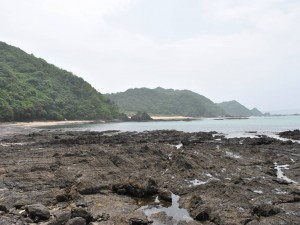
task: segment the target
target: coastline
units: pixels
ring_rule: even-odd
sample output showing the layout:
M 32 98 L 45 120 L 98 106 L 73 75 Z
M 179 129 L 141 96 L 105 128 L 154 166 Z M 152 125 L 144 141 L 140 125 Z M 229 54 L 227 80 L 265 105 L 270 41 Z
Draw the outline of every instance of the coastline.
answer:
M 30 127 L 35 127 L 52 126 L 64 125 L 75 124 L 85 124 L 97 122 L 93 120 L 73 120 L 71 121 L 38 121 L 26 122 L 22 122 L 8 123 L 7 125 L 17 126 Z M 98 122 L 100 122 L 100 121 L 96 121 Z
M 22 122 L 10 122 L 0 123 L 0 140 L 5 137 L 13 135 L 21 134 L 25 134 L 31 133 L 36 131 L 40 131 L 40 129 L 38 128 L 45 127 L 53 127 L 62 125 L 75 124 L 87 124 L 96 122 L 96 121 L 88 120 L 81 120 L 79 121 L 42 121 Z M 97 121 L 98 122 L 100 123 L 100 121 Z
M 152 116 L 150 117 L 154 120 L 164 120 L 169 121 L 176 120 L 174 121 L 181 120 L 196 119 L 198 118 L 194 117 L 180 116 Z

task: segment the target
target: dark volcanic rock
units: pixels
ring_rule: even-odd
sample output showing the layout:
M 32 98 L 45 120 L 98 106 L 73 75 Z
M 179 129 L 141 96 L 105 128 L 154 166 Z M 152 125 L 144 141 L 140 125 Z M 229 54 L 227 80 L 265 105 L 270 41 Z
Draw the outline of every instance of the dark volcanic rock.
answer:
M 191 217 L 197 220 L 202 222 L 210 220 L 210 217 L 211 211 L 210 207 L 206 206 L 203 201 L 201 197 L 197 196 L 195 196 L 191 198 L 190 207 L 191 213 Z
M 0 211 L 7 213 L 8 212 L 8 208 L 7 210 L 6 206 L 2 205 L 0 205 Z
M 274 215 L 278 214 L 280 211 L 281 210 L 277 207 L 267 204 L 259 204 L 261 205 L 254 206 L 253 209 L 253 214 L 260 216 L 268 217 Z
M 91 222 L 93 219 L 92 215 L 85 209 L 83 208 L 73 208 L 71 211 L 71 218 L 81 217 L 85 219 L 87 223 Z
M 87 224 L 85 219 L 80 217 L 76 217 L 71 219 L 65 224 L 68 225 L 85 225 Z
M 55 216 L 53 220 L 49 221 L 48 225 L 63 225 L 65 224 L 70 220 L 71 216 L 71 212 L 69 211 L 60 211 L 62 212 L 58 212 Z
M 153 223 L 153 221 L 144 220 L 137 218 L 132 218 L 130 219 L 131 225 L 148 225 Z
M 161 200 L 169 202 L 172 202 L 172 192 L 168 191 L 170 190 L 161 189 L 163 190 L 159 190 L 158 199 Z
M 9 214 L 5 214 L 7 215 L 0 216 L 0 225 L 28 225 L 28 224 L 22 217 L 15 215 Z
M 282 141 L 262 136 L 255 139 L 239 138 L 228 139 L 224 137 L 220 139 L 211 133 L 200 132 L 188 133 L 172 130 L 136 132 L 41 131 L 30 135 L 15 135 L 10 138 L 0 140 L 0 193 L 1 205 L 10 210 L 8 214 L 4 207 L 0 211 L 0 220 L 2 224 L 47 223 L 51 225 L 61 225 L 67 222 L 87 224 L 91 220 L 94 224 L 113 225 L 111 224 L 126 225 L 132 223 L 131 218 L 138 218 L 135 223 L 149 223 L 149 220 L 164 221 L 160 224 L 176 223 L 172 216 L 162 213 L 146 217 L 141 210 L 136 210 L 143 205 L 156 207 L 158 203 L 167 207 L 171 201 L 172 193 L 179 197 L 179 206 L 187 210 L 195 221 L 185 222 L 178 222 L 178 224 L 256 224 L 277 224 L 299 224 L 300 145 L 298 143 L 286 144 Z M 47 206 L 43 217 L 37 210 L 29 216 L 29 211 L 23 211 L 26 205 L 31 205 L 37 202 Z M 282 166 L 283 174 L 295 182 L 286 182 L 278 177 L 274 162 Z M 154 202 L 157 196 L 162 200 L 160 203 Z M 50 208 L 52 217 L 48 217 Z
M 158 188 L 157 183 L 154 179 L 141 177 L 131 176 L 123 182 L 118 184 L 114 184 L 112 187 L 113 191 L 119 194 L 132 196 L 133 197 L 142 197 L 151 196 L 157 193 L 158 192 Z
M 153 120 L 147 113 L 143 112 L 138 112 L 138 113 L 132 116 L 131 119 L 133 121 L 139 121 L 137 122 L 142 121 L 149 121 Z
M 102 193 L 103 190 L 105 190 L 109 189 L 109 186 L 106 184 L 102 184 L 92 180 L 84 180 L 79 182 L 74 186 L 74 187 L 76 191 L 83 195 L 89 195 L 93 194 Z
M 296 129 L 298 130 L 290 131 L 280 132 L 279 135 L 280 137 L 293 139 L 296 140 L 300 140 L 300 130 Z
M 14 202 L 13 206 L 17 209 L 19 209 L 23 208 L 27 205 L 30 205 L 31 203 L 25 200 L 20 199 L 18 200 L 15 202 Z
M 276 139 L 265 136 L 262 136 L 258 138 L 246 138 L 244 141 L 245 144 L 254 145 L 268 145 L 278 141 L 277 139 L 276 141 Z
M 202 222 L 210 220 L 211 209 L 207 207 L 200 207 L 196 209 L 192 212 L 192 214 L 193 218 L 197 220 Z
M 48 208 L 41 204 L 36 204 L 32 205 L 28 205 L 25 207 L 26 211 L 31 219 L 34 219 L 35 221 L 44 220 L 48 220 L 50 217 L 50 213 L 48 209 Z
M 130 119 L 126 114 L 122 113 L 121 112 L 118 119 L 120 119 L 122 121 L 130 121 Z
M 69 201 L 71 197 L 67 193 L 63 192 L 58 194 L 57 194 L 56 198 L 57 202 L 65 202 Z

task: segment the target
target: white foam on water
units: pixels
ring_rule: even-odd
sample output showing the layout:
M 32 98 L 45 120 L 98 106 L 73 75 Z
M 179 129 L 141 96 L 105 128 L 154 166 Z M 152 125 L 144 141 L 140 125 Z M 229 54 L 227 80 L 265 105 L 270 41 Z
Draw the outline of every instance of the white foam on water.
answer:
M 270 133 L 268 134 L 267 135 L 267 136 L 281 141 L 292 141 L 294 143 L 300 143 L 300 140 L 296 140 L 287 138 L 283 138 L 278 135 L 279 134 Z

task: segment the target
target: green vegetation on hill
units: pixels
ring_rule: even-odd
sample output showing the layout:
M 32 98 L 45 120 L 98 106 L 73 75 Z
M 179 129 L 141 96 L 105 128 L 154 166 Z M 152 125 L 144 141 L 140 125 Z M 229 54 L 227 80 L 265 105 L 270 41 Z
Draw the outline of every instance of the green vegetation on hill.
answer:
M 18 48 L 10 46 L 3 42 L 0 42 L 0 121 L 20 121 L 43 120 L 66 120 L 103 119 L 111 119 L 119 116 L 118 107 L 110 100 L 99 93 L 89 84 L 82 79 L 69 72 L 58 68 L 53 65 L 49 64 L 44 60 L 35 57 L 26 53 Z
M 206 117 L 213 116 L 221 116 L 226 114 L 222 109 L 207 98 L 203 96 L 188 90 L 178 90 L 158 88 L 154 89 L 142 88 L 136 88 L 134 89 L 130 89 L 124 92 L 113 94 L 107 94 L 106 96 L 116 103 L 124 112 L 146 112 L 153 115 L 171 115 L 194 116 L 202 116 Z
M 253 108 L 251 111 L 250 109 L 252 116 L 262 116 L 266 115 L 264 114 L 256 108 Z
M 231 101 L 219 103 L 217 104 L 225 111 L 226 115 L 235 116 L 263 116 L 263 112 L 262 114 L 257 108 L 250 110 L 238 102 L 234 100 L 232 101 Z

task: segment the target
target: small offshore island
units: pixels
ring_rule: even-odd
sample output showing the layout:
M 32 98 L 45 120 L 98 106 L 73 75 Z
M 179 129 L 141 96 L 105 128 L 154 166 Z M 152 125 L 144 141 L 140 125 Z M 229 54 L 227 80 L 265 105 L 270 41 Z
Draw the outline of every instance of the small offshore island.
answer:
M 300 181 L 300 144 L 292 141 L 282 141 L 263 136 L 256 138 L 237 138 L 227 139 L 215 132 L 206 132 L 187 133 L 171 130 L 139 132 L 78 132 L 54 130 L 12 135 L 1 140 L 0 145 L 1 156 L 0 171 L 1 224 L 47 224 L 51 225 L 68 224 L 119 224 L 183 224 L 295 224 L 299 223 Z M 300 139 L 299 131 L 281 133 L 281 137 Z M 176 208 L 177 200 L 180 208 Z

